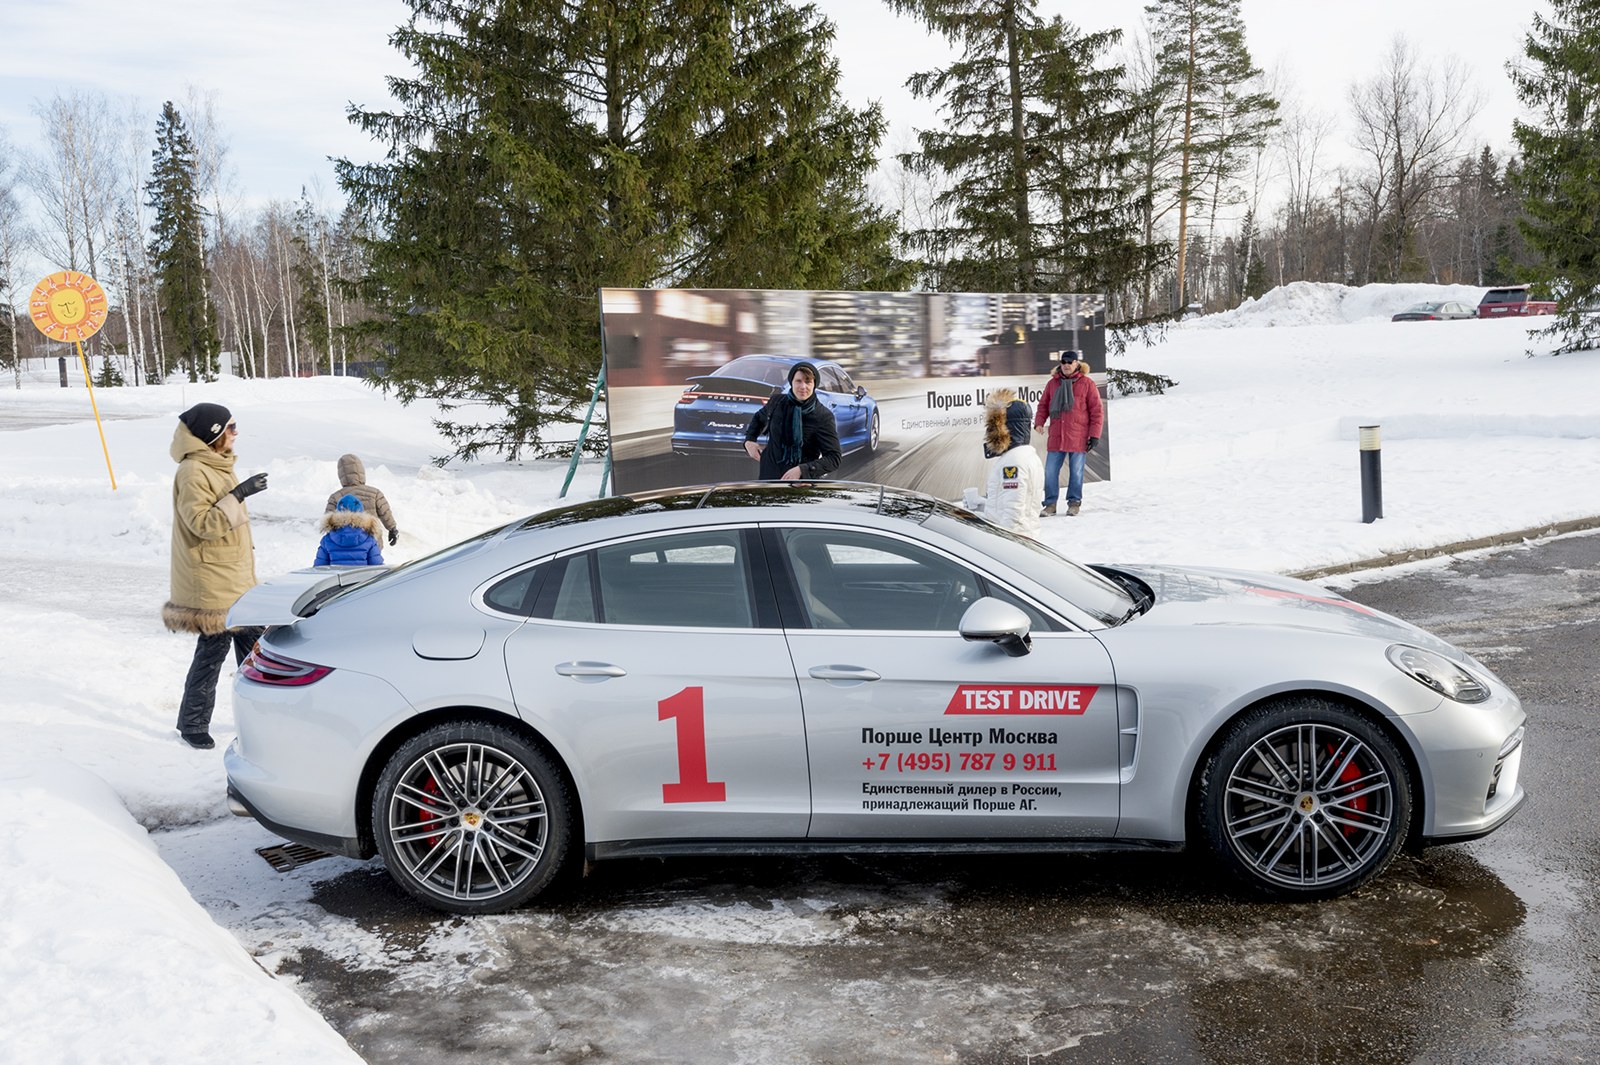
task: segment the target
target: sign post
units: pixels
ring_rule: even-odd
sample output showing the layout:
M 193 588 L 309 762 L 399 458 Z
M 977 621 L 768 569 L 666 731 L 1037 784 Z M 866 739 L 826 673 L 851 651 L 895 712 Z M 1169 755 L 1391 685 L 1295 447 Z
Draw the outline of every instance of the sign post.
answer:
M 63 342 L 71 341 L 76 347 L 105 457 L 112 490 L 117 489 L 82 342 L 91 337 L 105 324 L 108 314 L 108 300 L 102 288 L 89 276 L 77 271 L 59 271 L 46 277 L 37 284 L 29 299 L 29 313 L 36 327 L 49 338 Z

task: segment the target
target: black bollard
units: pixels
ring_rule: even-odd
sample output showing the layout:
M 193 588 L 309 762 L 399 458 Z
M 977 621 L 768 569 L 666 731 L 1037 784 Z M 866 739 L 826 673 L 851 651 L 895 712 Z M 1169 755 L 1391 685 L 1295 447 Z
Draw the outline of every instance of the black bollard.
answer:
M 1363 523 L 1370 523 L 1382 516 L 1381 455 L 1380 426 L 1373 425 L 1359 427 L 1359 438 Z
M 60 381 L 60 385 L 63 389 L 69 387 L 68 377 L 66 365 L 66 360 L 64 356 L 58 357 Z

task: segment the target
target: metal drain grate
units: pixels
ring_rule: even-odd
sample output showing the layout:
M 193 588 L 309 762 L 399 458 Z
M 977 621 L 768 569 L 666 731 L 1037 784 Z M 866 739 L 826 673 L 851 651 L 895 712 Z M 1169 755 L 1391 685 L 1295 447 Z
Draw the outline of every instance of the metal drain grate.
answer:
M 332 855 L 328 852 L 301 843 L 285 843 L 277 845 L 259 848 L 255 851 L 276 871 L 281 873 Z

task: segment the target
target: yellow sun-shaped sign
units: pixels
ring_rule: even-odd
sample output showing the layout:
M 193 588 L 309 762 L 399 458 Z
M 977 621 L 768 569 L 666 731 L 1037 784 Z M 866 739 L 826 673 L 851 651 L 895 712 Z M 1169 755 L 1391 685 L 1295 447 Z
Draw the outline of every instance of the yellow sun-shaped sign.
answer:
M 102 288 L 88 275 L 75 271 L 58 271 L 41 280 L 30 295 L 29 314 L 38 329 L 52 339 L 64 342 L 80 342 L 93 336 L 106 323 L 109 307 L 108 300 Z

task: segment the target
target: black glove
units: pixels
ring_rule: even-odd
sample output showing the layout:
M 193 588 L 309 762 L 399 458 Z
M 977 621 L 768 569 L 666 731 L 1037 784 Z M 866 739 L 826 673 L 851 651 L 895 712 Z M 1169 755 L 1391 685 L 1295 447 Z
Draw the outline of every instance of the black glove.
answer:
M 1100 438 L 1091 436 L 1087 438 L 1086 445 L 1086 451 L 1093 451 L 1096 447 Z
M 265 490 L 267 486 L 267 474 L 263 472 L 254 475 L 243 481 L 229 492 L 241 503 L 247 497 Z
M 399 536 L 399 532 L 397 528 L 389 529 L 388 536 L 388 543 L 391 547 L 396 544 Z

